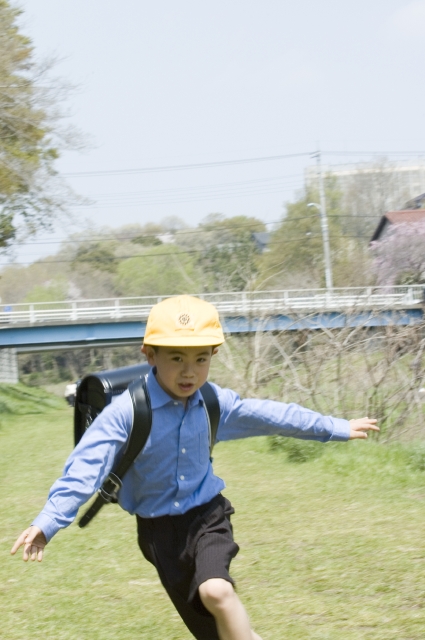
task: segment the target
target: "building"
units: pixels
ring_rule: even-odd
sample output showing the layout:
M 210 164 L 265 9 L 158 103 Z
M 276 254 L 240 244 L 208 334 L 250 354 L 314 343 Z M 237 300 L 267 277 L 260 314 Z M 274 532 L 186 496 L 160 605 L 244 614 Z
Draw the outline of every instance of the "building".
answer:
M 270 242 L 271 236 L 270 232 L 253 232 L 251 237 L 255 244 L 256 248 L 259 253 L 263 253 L 269 250 L 268 246 Z
M 407 202 L 405 208 L 408 209 L 425 209 L 425 193 L 423 193 L 418 196 L 412 199 Z
M 343 208 L 352 215 L 360 215 L 369 214 L 378 219 L 384 211 L 395 211 L 403 209 L 420 208 L 425 205 L 425 159 L 419 158 L 409 163 L 400 163 L 384 160 L 366 163 L 365 162 L 322 166 L 323 176 L 330 176 L 334 179 L 336 188 L 341 192 Z M 305 183 L 307 188 L 317 190 L 319 185 L 318 171 L 317 166 L 310 166 L 305 169 Z M 415 197 L 416 193 L 422 193 L 422 200 L 418 203 Z
M 407 209 L 387 212 L 381 218 L 374 232 L 370 242 L 375 242 L 380 240 L 384 237 L 390 226 L 408 223 L 413 225 L 419 222 L 425 222 L 425 209 L 417 209 L 411 208 Z

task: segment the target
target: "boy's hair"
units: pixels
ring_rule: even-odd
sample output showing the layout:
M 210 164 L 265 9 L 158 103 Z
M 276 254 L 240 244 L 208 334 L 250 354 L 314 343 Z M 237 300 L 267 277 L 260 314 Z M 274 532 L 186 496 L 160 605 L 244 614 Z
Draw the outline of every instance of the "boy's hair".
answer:
M 224 342 L 224 337 L 217 310 L 212 304 L 195 297 L 184 295 L 165 299 L 151 309 L 148 319 L 144 339 L 144 345 L 155 347 L 163 346 L 176 347 L 189 347 L 218 346 Z
M 155 353 L 159 353 L 158 352 L 160 348 L 160 347 L 156 345 L 154 345 L 146 344 L 145 342 L 143 343 L 144 347 L 149 347 L 153 349 Z M 211 346 L 211 350 L 213 351 L 216 345 L 211 345 Z M 206 345 L 209 346 L 210 346 L 210 345 Z

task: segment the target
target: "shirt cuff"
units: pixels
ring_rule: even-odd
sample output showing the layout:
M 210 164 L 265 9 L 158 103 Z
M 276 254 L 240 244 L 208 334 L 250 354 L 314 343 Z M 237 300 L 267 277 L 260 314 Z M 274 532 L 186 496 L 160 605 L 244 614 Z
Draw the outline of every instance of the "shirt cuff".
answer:
M 57 533 L 60 528 L 50 517 L 43 513 L 40 513 L 35 519 L 30 526 L 37 526 L 43 533 L 48 543 L 53 536 Z
M 350 434 L 350 425 L 348 420 L 337 418 L 332 418 L 333 422 L 333 432 L 330 441 L 348 441 Z

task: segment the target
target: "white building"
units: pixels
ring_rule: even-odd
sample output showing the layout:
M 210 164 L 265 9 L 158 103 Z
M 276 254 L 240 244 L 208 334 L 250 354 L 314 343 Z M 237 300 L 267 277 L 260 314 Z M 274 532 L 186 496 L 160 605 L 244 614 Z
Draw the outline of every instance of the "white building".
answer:
M 419 158 L 409 163 L 400 163 L 384 160 L 371 163 L 360 163 L 333 165 L 321 165 L 324 176 L 330 175 L 336 179 L 338 187 L 342 194 L 343 204 L 348 211 L 354 215 L 367 214 L 381 216 L 385 211 L 403 209 L 408 201 L 414 198 L 419 193 L 425 192 L 425 159 Z M 308 188 L 317 189 L 318 185 L 318 173 L 317 166 L 309 166 L 305 171 L 305 183 Z

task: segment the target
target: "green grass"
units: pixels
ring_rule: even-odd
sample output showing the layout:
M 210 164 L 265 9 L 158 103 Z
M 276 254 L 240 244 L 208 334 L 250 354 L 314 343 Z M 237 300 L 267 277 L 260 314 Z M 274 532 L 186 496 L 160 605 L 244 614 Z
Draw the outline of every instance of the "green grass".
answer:
M 325 445 L 321 457 L 289 455 L 288 449 L 272 448 L 268 439 L 259 438 L 218 445 L 215 450 L 215 471 L 227 480 L 226 494 L 237 509 L 233 520 L 236 539 L 242 549 L 232 565 L 239 593 L 248 610 L 255 630 L 266 640 L 419 640 L 425 636 L 425 480 L 423 447 L 416 451 L 397 445 L 386 447 L 373 442 Z M 8 640 L 122 640 L 132 638 L 147 640 L 189 640 L 190 636 L 165 596 L 152 567 L 143 559 L 136 545 L 135 520 L 116 507 L 105 508 L 85 531 L 74 525 L 57 535 L 47 547 L 44 562 L 24 564 L 20 558 L 7 555 L 15 539 L 42 507 L 49 487 L 61 471 L 65 459 L 72 446 L 72 410 L 45 397 L 43 412 L 8 417 L 0 434 L 1 513 L 0 636 Z M 287 459 L 291 459 L 308 461 L 298 465 Z
M 4 423 L 7 418 L 13 415 L 42 414 L 51 409 L 58 409 L 64 405 L 64 400 L 60 399 L 40 388 L 32 388 L 22 384 L 8 384 L 0 383 L 0 426 Z

